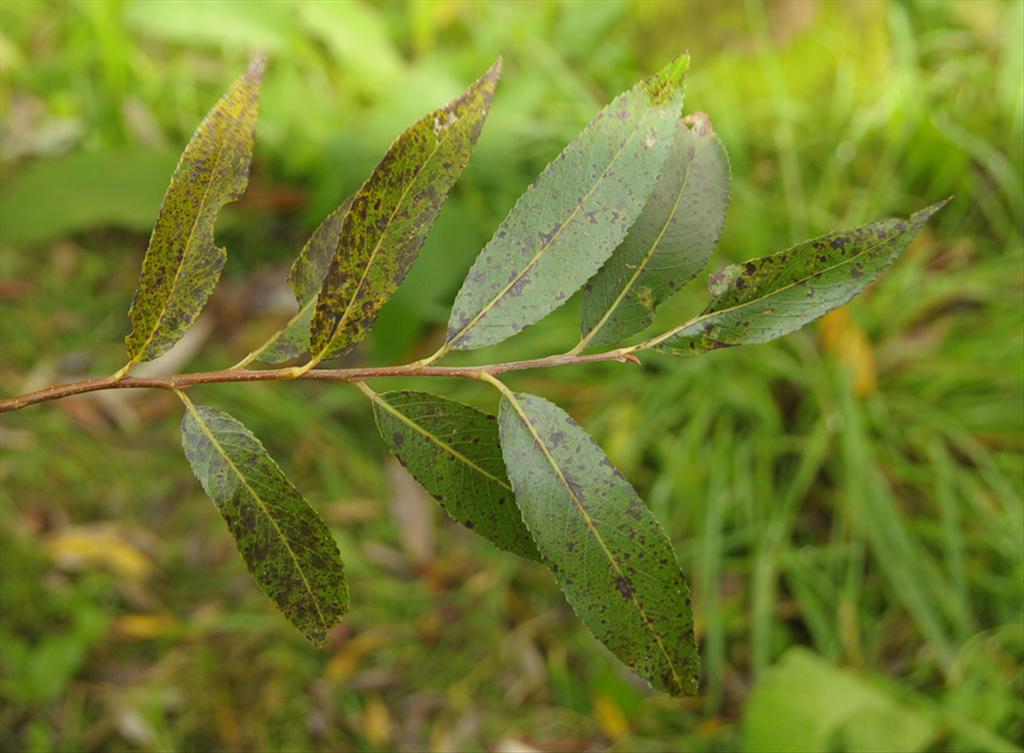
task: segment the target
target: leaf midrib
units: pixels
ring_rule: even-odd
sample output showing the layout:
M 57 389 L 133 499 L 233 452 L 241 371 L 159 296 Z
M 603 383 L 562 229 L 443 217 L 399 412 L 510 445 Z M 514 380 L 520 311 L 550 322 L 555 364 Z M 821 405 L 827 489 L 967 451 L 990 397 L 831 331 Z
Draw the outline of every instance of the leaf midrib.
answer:
M 697 325 L 706 320 L 719 315 L 726 314 L 745 307 L 766 301 L 787 290 L 805 283 L 817 276 L 836 270 L 847 264 L 851 264 L 865 255 L 870 254 L 882 247 L 889 244 L 905 233 L 906 229 L 901 233 L 895 234 L 853 256 L 846 258 L 835 264 L 816 271 L 812 274 L 798 279 L 757 298 L 742 302 L 726 308 L 706 312 L 646 344 L 645 347 L 653 347 L 682 334 L 686 330 Z
M 633 140 L 640 128 L 640 123 L 646 119 L 641 117 L 619 147 L 600 177 L 577 204 L 569 216 L 556 232 L 540 249 L 519 273 L 490 301 L 481 309 L 475 317 L 453 336 L 447 339 L 448 344 L 455 345 L 491 311 L 495 308 L 508 293 L 542 257 L 561 234 L 566 227 L 570 225 L 582 208 L 597 189 L 606 179 L 610 170 L 625 150 L 626 144 Z
M 581 350 L 586 347 L 606 324 L 625 298 L 649 263 L 660 246 L 668 227 L 672 224 L 687 187 L 693 163 L 696 159 L 696 152 L 694 157 L 689 159 L 683 181 L 672 208 L 658 235 L 645 254 L 642 260 L 625 286 L 599 321 L 586 335 L 577 347 Z
M 249 483 L 204 421 L 195 406 L 189 400 L 187 407 L 206 437 L 239 479 L 242 484 L 256 502 L 272 526 L 289 555 L 318 614 L 322 628 L 326 631 L 331 627 L 323 614 L 316 596 L 295 553 L 262 498 Z
M 593 537 L 597 541 L 616 574 L 622 578 L 626 577 L 584 506 L 572 488 L 558 464 L 512 391 L 503 391 L 505 397 L 509 400 L 569 494 L 578 511 L 584 520 Z M 654 639 L 672 674 L 673 680 L 678 688 L 685 687 L 657 631 L 653 629 L 650 619 L 636 597 L 635 589 L 630 591 L 630 600 L 641 616 L 642 622 Z
M 147 349 L 154 339 L 167 312 L 173 299 L 192 244 L 198 223 L 205 211 L 211 187 L 214 182 L 227 139 L 237 131 L 237 121 L 233 121 L 235 127 L 225 128 L 217 142 L 217 152 L 214 159 L 214 167 L 204 189 L 203 195 L 182 251 L 168 294 L 154 323 L 149 335 L 138 351 L 133 361 L 140 359 L 145 356 Z
M 434 158 L 449 135 L 453 131 L 461 124 L 469 112 L 467 111 L 447 127 L 442 134 L 442 138 L 438 138 L 431 152 L 408 182 L 393 210 L 366 264 L 355 289 L 342 315 L 336 320 L 322 349 L 316 354 L 321 360 L 330 349 L 337 334 L 347 320 L 349 313 L 359 296 L 360 292 L 387 233 L 399 209 L 403 204 L 409 192 L 427 166 Z M 419 122 L 424 123 L 435 116 L 436 111 Z M 344 238 L 345 222 L 342 224 L 342 236 Z M 332 267 L 338 258 L 337 254 L 332 262 Z M 325 281 L 330 272 L 330 268 L 325 276 Z M 319 295 L 314 299 L 319 303 Z M 351 212 L 344 220 L 352 216 Z
M 402 422 L 436 444 L 454 457 L 484 476 L 497 483 L 512 493 L 512 487 L 506 482 L 490 473 L 456 450 L 447 443 L 394 408 L 377 393 L 373 393 L 370 397 L 376 403 L 385 409 Z

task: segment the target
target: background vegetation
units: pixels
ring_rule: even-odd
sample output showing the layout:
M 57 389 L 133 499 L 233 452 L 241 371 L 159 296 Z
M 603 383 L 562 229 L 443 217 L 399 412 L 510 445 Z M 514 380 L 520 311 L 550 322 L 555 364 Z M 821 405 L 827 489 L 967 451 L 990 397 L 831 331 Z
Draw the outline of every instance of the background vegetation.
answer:
M 616 364 L 510 376 L 512 386 L 552 397 L 590 428 L 667 528 L 691 581 L 704 662 L 703 695 L 685 701 L 656 696 L 627 674 L 573 617 L 546 570 L 498 552 L 448 521 L 382 450 L 363 396 L 346 385 L 264 384 L 203 387 L 201 397 L 246 421 L 332 526 L 349 569 L 354 609 L 322 653 L 311 648 L 258 591 L 179 450 L 177 402 L 168 394 L 106 394 L 27 409 L 1 421 L 0 742 L 8 750 L 619 750 L 844 749 L 1019 750 L 1023 744 L 1024 324 L 1022 317 L 1024 190 L 1024 2 L 527 3 L 21 2 L 0 3 L 0 249 L 0 375 L 4 395 L 122 366 L 126 311 L 155 212 L 178 154 L 195 125 L 255 50 L 270 52 L 253 179 L 246 197 L 219 224 L 230 260 L 208 312 L 159 370 L 219 368 L 237 361 L 287 316 L 286 267 L 312 227 L 358 185 L 401 129 L 460 90 L 503 53 L 506 71 L 478 149 L 410 277 L 350 362 L 395 363 L 432 353 L 454 294 L 473 257 L 526 185 L 609 97 L 687 47 L 693 56 L 686 110 L 709 112 L 731 155 L 735 187 L 730 216 L 710 270 L 846 224 L 912 211 L 952 193 L 957 198 L 872 291 L 815 326 L 776 343 L 683 359 L 647 355 L 643 369 Z M 465 362 L 561 352 L 577 340 L 575 305 L 517 338 Z M 487 408 L 495 399 L 486 388 L 437 381 L 446 394 Z M 664 312 L 678 322 L 706 300 L 699 283 Z

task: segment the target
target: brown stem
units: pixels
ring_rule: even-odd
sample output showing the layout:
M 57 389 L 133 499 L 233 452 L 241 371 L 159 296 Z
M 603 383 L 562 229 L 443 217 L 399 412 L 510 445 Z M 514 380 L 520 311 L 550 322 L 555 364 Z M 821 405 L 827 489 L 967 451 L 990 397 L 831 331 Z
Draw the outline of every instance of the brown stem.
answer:
M 155 377 L 117 377 L 117 375 L 53 386 L 0 401 L 0 413 L 18 410 L 31 405 L 100 390 L 150 388 L 173 390 L 183 390 L 198 384 L 264 381 L 286 381 L 294 379 L 355 382 L 381 377 L 447 377 L 478 378 L 484 374 L 495 376 L 506 372 L 536 368 L 544 368 L 614 360 L 621 362 L 627 361 L 629 347 L 620 350 L 588 355 L 561 355 L 489 365 L 460 367 L 424 366 L 413 364 L 401 366 L 310 370 L 297 377 L 293 368 L 252 371 L 244 369 L 232 369 Z

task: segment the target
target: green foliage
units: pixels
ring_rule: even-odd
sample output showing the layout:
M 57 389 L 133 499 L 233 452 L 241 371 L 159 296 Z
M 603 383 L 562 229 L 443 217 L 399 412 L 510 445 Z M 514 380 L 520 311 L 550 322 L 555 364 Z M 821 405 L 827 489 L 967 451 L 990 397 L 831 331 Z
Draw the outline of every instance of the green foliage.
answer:
M 700 113 L 681 120 L 676 129 L 675 140 L 651 196 L 623 241 L 600 270 L 586 286 L 581 305 L 581 342 L 577 349 L 612 344 L 652 325 L 657 306 L 678 291 L 704 267 L 716 245 L 724 222 L 729 201 L 730 173 L 727 153 L 706 115 Z
M 133 329 L 125 340 L 130 364 L 157 358 L 178 341 L 202 309 L 214 288 L 226 259 L 226 249 L 214 246 L 214 227 L 221 207 L 243 195 L 247 184 L 265 60 L 261 57 L 256 59 L 203 120 L 183 153 L 164 198 L 143 263 L 138 288 L 129 313 Z
M 310 345 L 310 327 L 315 306 L 325 276 L 335 256 L 343 223 L 353 202 L 351 198 L 345 201 L 326 218 L 314 231 L 292 265 L 289 275 L 289 282 L 300 309 L 283 328 L 269 338 L 267 342 L 248 356 L 242 365 L 257 359 L 272 364 L 284 362 L 308 352 Z
M 677 701 L 652 694 L 623 671 L 574 616 L 545 570 L 498 551 L 441 516 L 409 519 L 398 513 L 422 501 L 387 457 L 358 391 L 324 382 L 196 387 L 201 399 L 244 419 L 325 519 L 342 550 L 358 607 L 315 653 L 250 580 L 219 515 L 181 466 L 171 397 L 158 391 L 123 391 L 0 417 L 0 527 L 42 560 L 37 569 L 5 556 L 0 587 L 27 593 L 17 612 L 4 602 L 0 725 L 6 746 L 25 750 L 210 749 L 376 750 L 444 747 L 456 749 L 739 750 L 741 719 L 760 678 L 795 644 L 863 677 L 886 678 L 911 708 L 926 699 L 944 722 L 958 715 L 1020 747 L 1022 411 L 1020 306 L 1022 171 L 1020 5 L 973 0 L 925 3 L 479 3 L 127 2 L 3 3 L 1 86 L 4 99 L 0 324 L 2 395 L 120 367 L 123 314 L 175 155 L 216 97 L 257 50 L 270 50 L 250 195 L 222 212 L 217 241 L 233 252 L 201 324 L 215 327 L 186 370 L 218 369 L 252 350 L 295 312 L 283 277 L 310 230 L 360 184 L 401 129 L 455 94 L 502 52 L 507 71 L 478 147 L 405 282 L 346 365 L 399 363 L 434 351 L 464 272 L 518 195 L 603 104 L 686 44 L 699 64 L 687 81 L 687 107 L 710 112 L 732 162 L 734 183 L 728 221 L 709 271 L 837 228 L 910 213 L 931 199 L 957 194 L 878 284 L 826 320 L 776 342 L 686 360 L 641 355 L 645 369 L 607 363 L 508 375 L 510 387 L 554 399 L 593 434 L 666 528 L 692 585 L 703 669 L 701 696 Z M 75 525 L 113 519 L 129 522 L 159 569 L 141 584 L 107 578 L 94 564 L 70 571 L 48 553 L 50 536 Z M 55 701 L 28 705 L 6 646 L 62 635 L 89 605 L 109 616 L 110 626 L 86 648 Z M 480 354 L 452 354 L 453 365 L 561 352 L 578 339 L 579 317 L 572 301 L 525 335 Z M 659 307 L 656 334 L 703 309 L 706 288 L 695 283 Z M 486 387 L 455 380 L 430 380 L 439 393 L 495 413 Z M 978 750 L 960 727 L 945 726 L 933 750 Z M 43 140 L 56 123 L 73 123 L 80 136 L 52 149 Z M 142 152 L 162 156 L 115 197 Z M 164 628 L 128 633 L 121 624 L 145 617 Z M 98 574 L 105 584 L 80 600 L 68 597 Z M 426 559 L 407 543 L 411 536 L 433 544 Z M 388 379 L 382 390 L 427 387 Z M 63 172 L 62 163 L 80 158 L 93 165 Z M 20 179 L 47 170 L 48 185 Z
M 378 394 L 364 387 L 371 400 L 379 432 L 388 450 L 396 456 L 415 479 L 439 501 L 452 518 L 485 538 L 499 548 L 539 562 L 540 557 L 513 498 L 513 490 L 505 472 L 495 416 L 437 395 L 413 391 L 400 391 Z
M 223 411 L 193 404 L 185 397 L 186 411 L 182 426 L 182 447 L 194 473 L 223 516 L 250 571 L 260 586 L 290 621 L 315 644 L 322 645 L 328 632 L 348 610 L 348 590 L 337 546 L 322 519 L 290 483 L 259 441 L 245 426 Z
M 652 346 L 671 353 L 698 353 L 724 347 L 767 342 L 792 332 L 847 302 L 860 292 L 899 256 L 932 215 L 948 203 L 948 199 L 917 212 L 907 220 L 889 219 L 852 229 L 836 231 L 769 256 L 731 265 L 709 278 L 709 286 L 714 299 L 699 317 L 655 339 Z
M 938 733 L 938 724 L 916 709 L 908 708 L 889 692 L 850 672 L 837 669 L 806 651 L 795 649 L 783 656 L 778 665 L 765 675 L 751 697 L 744 720 L 745 750 L 750 752 L 793 753 L 813 753 L 824 750 L 884 750 L 903 753 L 925 750 Z
M 385 443 L 455 518 L 505 549 L 544 560 L 582 621 L 623 663 L 656 688 L 673 696 L 697 693 L 699 666 L 689 589 L 666 535 L 649 509 L 603 452 L 565 412 L 543 399 L 511 392 L 487 369 L 425 372 L 417 363 L 391 374 L 460 375 L 488 381 L 503 394 L 498 442 L 490 416 L 446 400 L 410 393 L 370 396 Z M 680 122 L 687 54 L 613 100 L 527 190 L 477 259 L 455 301 L 445 344 L 425 365 L 450 351 L 497 343 L 551 313 L 617 253 L 594 287 L 606 301 L 596 322 L 584 305 L 584 347 L 606 324 L 615 323 L 600 339 L 609 343 L 650 323 L 656 304 L 691 278 L 709 256 L 721 229 L 728 196 L 728 160 L 705 115 Z M 243 366 L 266 351 L 273 360 L 302 351 L 308 325 L 310 359 L 305 365 L 270 376 L 301 377 L 326 358 L 345 353 L 366 336 L 382 307 L 402 283 L 480 135 L 501 70 L 500 59 L 460 97 L 420 119 L 397 139 L 359 191 L 324 220 L 293 264 L 290 280 L 301 311 L 281 331 L 243 361 Z M 348 590 L 331 533 L 248 429 L 222 411 L 197 407 L 171 382 L 187 409 L 182 429 L 184 451 L 204 489 L 218 506 L 252 575 L 290 621 L 318 646 L 348 609 Z M 211 296 L 227 254 L 212 245 L 213 226 L 220 207 L 246 187 L 264 60 L 258 58 L 212 110 L 187 146 L 160 211 L 130 314 L 129 363 L 112 378 L 120 381 L 136 362 L 157 357 L 179 339 Z M 891 220 L 828 235 L 777 254 L 727 268 L 709 279 L 714 299 L 702 315 L 647 342 L 601 355 L 618 361 L 649 348 L 698 352 L 781 337 L 846 302 L 894 260 L 942 203 L 902 221 Z M 646 300 L 622 322 L 619 303 L 646 290 Z M 519 368 L 573 363 L 571 355 L 509 365 Z M 246 381 L 246 375 L 228 372 L 210 381 Z
M 488 112 L 501 70 L 500 59 L 459 98 L 422 118 L 399 137 L 355 196 L 343 222 L 336 252 L 323 280 L 311 324 L 310 337 L 314 364 L 325 358 L 346 353 L 367 334 L 381 308 L 403 282 L 450 191 L 467 164 Z
M 600 268 L 626 234 L 641 210 L 673 145 L 673 136 L 682 105 L 688 56 L 683 56 L 612 101 L 534 182 L 510 212 L 476 260 L 456 298 L 449 321 L 446 346 L 464 350 L 501 342 L 559 307 Z
M 579 618 L 623 663 L 658 689 L 673 695 L 697 693 L 699 665 L 695 641 L 689 591 L 668 537 L 634 489 L 581 427 L 561 409 L 540 397 L 504 390 L 499 420 L 502 450 L 523 519 L 543 557 Z

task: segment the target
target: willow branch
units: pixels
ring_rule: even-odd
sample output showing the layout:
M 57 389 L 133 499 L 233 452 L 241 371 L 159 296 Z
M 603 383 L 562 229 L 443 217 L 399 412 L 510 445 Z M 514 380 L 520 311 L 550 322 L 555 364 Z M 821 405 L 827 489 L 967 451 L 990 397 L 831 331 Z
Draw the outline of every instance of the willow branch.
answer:
M 31 405 L 97 391 L 120 389 L 149 389 L 184 390 L 196 385 L 235 382 L 311 380 L 349 382 L 361 382 L 368 379 L 387 377 L 446 377 L 480 379 L 484 374 L 493 377 L 507 372 L 539 368 L 546 368 L 608 361 L 636 361 L 630 354 L 630 347 L 603 353 L 583 355 L 564 354 L 542 358 L 476 366 L 458 367 L 426 366 L 415 363 L 401 366 L 334 369 L 314 369 L 298 374 L 294 368 L 287 368 L 263 370 L 231 369 L 152 377 L 120 377 L 116 375 L 53 386 L 0 401 L 0 413 L 18 410 Z

